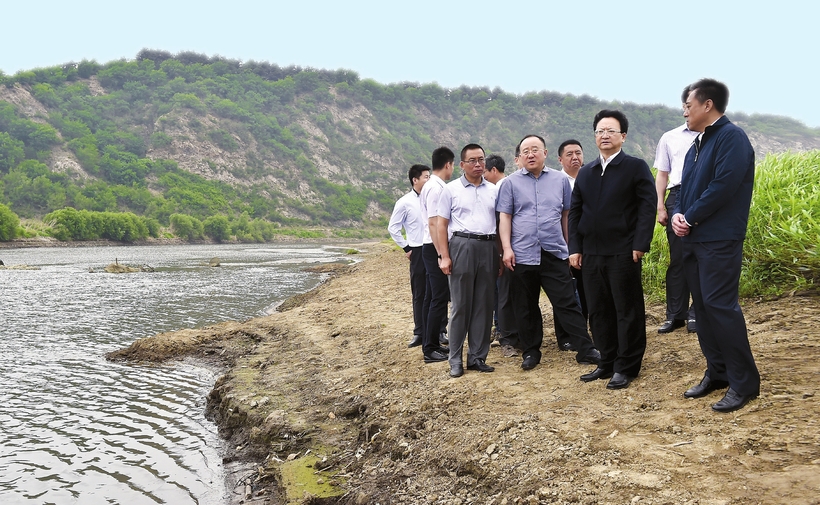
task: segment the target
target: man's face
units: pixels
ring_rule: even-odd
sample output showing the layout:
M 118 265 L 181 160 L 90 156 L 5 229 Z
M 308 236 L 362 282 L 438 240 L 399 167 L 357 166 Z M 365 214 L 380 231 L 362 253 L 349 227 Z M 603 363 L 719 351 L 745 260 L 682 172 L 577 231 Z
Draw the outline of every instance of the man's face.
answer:
M 600 120 L 597 125 L 595 137 L 596 143 L 601 153 L 608 156 L 620 150 L 626 136 L 626 133 L 620 133 L 621 129 L 619 121 L 616 118 L 606 117 Z M 620 132 L 618 133 L 609 133 L 611 132 Z M 596 132 L 604 132 L 601 134 Z
M 539 173 L 544 167 L 547 151 L 541 141 L 536 137 L 528 137 L 521 143 L 520 148 L 519 164 L 531 173 Z
M 481 179 L 485 168 L 485 156 L 483 150 L 477 148 L 467 150 L 464 155 L 464 159 L 461 162 L 461 167 L 467 179 L 473 182 Z
M 701 102 L 695 97 L 696 90 L 692 90 L 689 95 L 687 101 L 684 105 L 683 114 L 686 119 L 687 126 L 691 131 L 703 132 L 705 128 L 710 122 L 708 118 L 708 112 L 709 108 L 712 104 L 711 100 L 706 99 L 706 102 Z
M 574 173 L 578 171 L 584 163 L 583 158 L 583 152 L 581 146 L 576 144 L 570 144 L 565 146 L 562 154 L 557 158 L 565 171 L 569 173 Z
M 487 170 L 485 166 L 485 170 L 483 174 L 484 178 L 490 182 L 496 184 L 503 178 L 503 174 L 497 170 L 496 166 Z
M 425 170 L 421 172 L 421 177 L 413 179 L 413 189 L 418 193 L 420 193 L 422 189 L 424 184 L 428 181 L 430 176 L 430 172 Z

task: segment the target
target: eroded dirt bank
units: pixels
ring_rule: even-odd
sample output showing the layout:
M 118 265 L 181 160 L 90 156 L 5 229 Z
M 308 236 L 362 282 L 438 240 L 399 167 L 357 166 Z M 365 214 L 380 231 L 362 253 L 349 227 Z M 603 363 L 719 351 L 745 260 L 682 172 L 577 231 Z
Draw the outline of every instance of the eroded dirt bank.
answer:
M 542 365 L 527 373 L 520 369 L 520 358 L 503 358 L 498 347 L 493 347 L 487 362 L 497 368 L 494 374 L 471 372 L 456 380 L 448 377 L 446 363 L 423 364 L 420 350 L 405 348 L 412 329 L 407 263 L 401 252 L 382 244 L 368 244 L 364 262 L 348 267 L 311 293 L 293 299 L 273 315 L 241 323 L 230 322 L 198 330 L 185 330 L 142 339 L 112 358 L 163 360 L 189 356 L 220 360 L 231 365 L 209 396 L 210 409 L 231 449 L 226 460 L 242 464 L 234 502 L 256 503 L 603 504 L 820 504 L 820 407 L 817 396 L 820 380 L 820 300 L 816 297 L 793 297 L 770 301 L 746 300 L 744 304 L 752 345 L 763 379 L 761 396 L 739 412 L 717 415 L 709 407 L 720 398 L 719 392 L 698 400 L 685 400 L 681 392 L 700 380 L 705 366 L 695 335 L 680 330 L 665 336 L 654 332 L 664 312 L 661 306 L 648 307 L 648 347 L 641 376 L 626 390 L 606 391 L 604 381 L 583 384 L 578 377 L 593 367 L 577 365 L 570 354 L 557 351 L 549 319 Z M 335 493 L 337 498 L 311 498 Z

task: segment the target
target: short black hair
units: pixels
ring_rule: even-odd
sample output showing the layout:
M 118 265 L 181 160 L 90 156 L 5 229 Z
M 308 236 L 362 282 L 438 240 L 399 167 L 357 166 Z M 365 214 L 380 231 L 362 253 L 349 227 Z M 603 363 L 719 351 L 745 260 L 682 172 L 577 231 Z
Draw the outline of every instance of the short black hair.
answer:
M 446 164 L 454 161 L 455 155 L 452 150 L 446 147 L 442 146 L 434 150 L 432 154 L 432 167 L 434 171 L 443 169 Z
M 540 140 L 545 149 L 546 149 L 546 143 L 544 138 L 538 135 L 534 134 L 528 134 L 523 137 L 519 142 L 516 149 L 516 156 L 520 155 L 520 147 L 524 140 L 528 139 L 529 138 L 536 138 Z
M 425 171 L 432 171 L 428 166 L 420 164 L 415 164 L 410 167 L 408 174 L 408 178 L 412 187 L 413 183 L 413 179 L 421 178 L 422 173 Z
M 683 90 L 682 92 L 681 99 L 681 103 L 684 104 L 687 102 L 689 95 L 691 91 L 691 85 L 687 85 Z
M 562 142 L 559 146 L 558 151 L 558 155 L 559 157 L 563 155 L 563 152 L 566 146 L 571 145 L 578 145 L 583 151 L 583 147 L 582 144 L 578 141 L 574 139 L 569 139 Z
M 496 168 L 500 173 L 504 173 L 506 164 L 504 159 L 500 155 L 492 154 L 494 155 L 487 156 L 485 162 L 485 168 L 488 172 L 494 168 Z
M 628 130 L 628 121 L 625 115 L 621 111 L 617 110 L 602 110 L 596 114 L 593 121 L 593 130 L 597 130 L 597 126 L 600 120 L 604 118 L 611 118 L 615 119 L 619 122 L 621 134 L 622 133 L 626 134 Z
M 474 149 L 481 149 L 483 153 L 484 152 L 485 152 L 483 148 L 479 145 L 474 143 L 470 143 L 466 145 L 465 145 L 463 149 L 461 151 L 460 159 L 465 162 L 464 157 L 466 151 Z
M 695 92 L 695 98 L 702 103 L 707 100 L 711 99 L 716 109 L 721 113 L 725 113 L 728 104 L 729 94 L 728 86 L 714 79 L 704 78 L 694 83 L 689 86 L 690 90 Z

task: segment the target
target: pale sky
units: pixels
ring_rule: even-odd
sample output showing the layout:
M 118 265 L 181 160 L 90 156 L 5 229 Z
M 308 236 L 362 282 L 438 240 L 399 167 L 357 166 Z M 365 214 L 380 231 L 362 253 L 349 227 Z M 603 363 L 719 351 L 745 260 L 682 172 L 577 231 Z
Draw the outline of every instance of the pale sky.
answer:
M 724 81 L 730 89 L 729 116 L 734 111 L 791 116 L 811 127 L 820 127 L 820 102 L 815 94 L 818 71 L 815 36 L 820 15 L 820 2 L 783 0 L 777 2 L 743 1 L 668 2 L 634 0 L 537 2 L 417 0 L 412 2 L 299 0 L 281 1 L 160 1 L 120 2 L 90 0 L 25 2 L 1 0 L 3 28 L 0 32 L 0 70 L 7 73 L 87 59 L 102 63 L 121 58 L 133 59 L 142 47 L 177 52 L 188 51 L 237 59 L 328 69 L 346 68 L 385 84 L 406 81 L 424 83 L 436 82 L 443 87 L 486 86 L 517 94 L 546 90 L 611 100 L 678 107 L 682 87 L 704 76 Z

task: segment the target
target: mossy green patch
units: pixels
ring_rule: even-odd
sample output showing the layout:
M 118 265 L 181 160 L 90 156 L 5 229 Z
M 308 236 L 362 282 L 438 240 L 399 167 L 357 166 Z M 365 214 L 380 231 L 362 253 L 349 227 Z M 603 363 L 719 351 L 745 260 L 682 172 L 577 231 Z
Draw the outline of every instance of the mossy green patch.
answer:
M 322 498 L 341 496 L 345 492 L 340 486 L 341 480 L 333 476 L 329 473 L 315 470 L 315 464 L 319 461 L 319 457 L 310 454 L 303 457 L 282 463 L 279 468 L 282 486 L 285 491 L 288 504 L 300 503 L 305 497 L 306 493 L 311 496 Z

